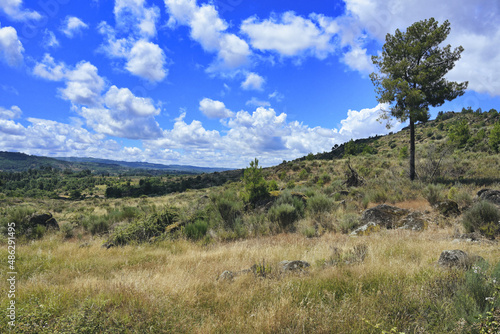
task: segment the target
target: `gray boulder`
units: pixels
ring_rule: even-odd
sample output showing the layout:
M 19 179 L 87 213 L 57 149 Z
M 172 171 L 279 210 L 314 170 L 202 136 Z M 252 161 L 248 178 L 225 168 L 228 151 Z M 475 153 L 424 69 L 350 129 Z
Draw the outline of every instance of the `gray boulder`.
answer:
M 53 218 L 52 214 L 48 213 L 46 214 L 34 214 L 29 217 L 28 222 L 30 228 L 33 228 L 39 225 L 46 227 L 47 229 L 52 228 L 59 230 L 59 226 L 55 218 Z
M 402 219 L 401 222 L 402 226 L 398 228 L 402 229 L 406 229 L 416 231 L 422 231 L 426 229 L 428 225 L 427 221 L 424 218 L 422 213 L 418 212 L 412 212 Z
M 409 210 L 404 209 L 384 204 L 382 204 L 372 208 L 364 211 L 361 218 L 361 222 L 364 226 L 370 223 L 391 229 L 400 226 L 400 220 L 409 214 Z
M 446 250 L 442 252 L 439 258 L 438 263 L 440 265 L 447 268 L 456 267 L 467 269 L 471 268 L 475 263 L 482 262 L 486 261 L 482 257 L 475 255 L 470 255 L 465 252 L 461 250 L 455 249 L 457 250 Z
M 485 200 L 500 206 L 500 190 L 483 189 L 477 193 L 478 198 L 482 200 Z
M 461 214 L 458 205 L 455 201 L 450 200 L 446 200 L 435 204 L 435 207 L 439 213 L 447 217 L 453 216 L 457 216 Z
M 310 267 L 310 265 L 308 262 L 299 260 L 291 261 L 284 260 L 286 261 L 281 261 L 278 265 L 280 272 L 301 272 L 305 270 L 303 269 Z

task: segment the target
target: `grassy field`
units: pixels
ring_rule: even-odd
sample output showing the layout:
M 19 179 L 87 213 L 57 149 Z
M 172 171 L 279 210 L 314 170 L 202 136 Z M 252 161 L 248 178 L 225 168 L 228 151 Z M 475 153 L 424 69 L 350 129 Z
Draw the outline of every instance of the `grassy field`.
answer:
M 468 274 L 456 269 L 444 270 L 436 264 L 442 250 L 459 248 L 481 256 L 493 266 L 486 270 L 489 276 L 494 267 L 499 274 L 500 249 L 496 243 L 454 243 L 451 228 L 432 228 L 422 233 L 397 230 L 390 230 L 364 237 L 351 237 L 341 234 L 327 233 L 318 238 L 307 238 L 298 234 L 282 234 L 234 242 L 203 245 L 183 240 L 175 240 L 137 246 L 126 246 L 107 250 L 101 247 L 102 240 L 97 238 L 84 247 L 76 240 L 62 242 L 59 235 L 48 235 L 43 240 L 18 246 L 17 320 L 16 333 L 171 333 L 184 332 L 207 333 L 233 332 L 252 333 L 311 333 L 379 333 L 393 329 L 407 333 L 450 333 L 455 331 L 461 320 L 474 313 L 479 306 L 472 291 L 481 287 L 482 279 L 479 273 L 472 283 Z M 308 271 L 295 274 L 279 274 L 276 264 L 283 260 L 304 260 L 312 264 Z M 266 278 L 249 273 L 236 276 L 233 281 L 217 280 L 224 270 L 239 271 L 255 264 L 269 267 Z M 338 255 L 348 257 L 355 245 L 367 245 L 367 255 L 363 262 L 332 264 L 330 260 Z M 6 333 L 7 324 L 3 319 L 1 330 Z M 2 291 L 7 290 L 6 282 L 2 280 Z M 6 259 L 5 246 L 0 255 Z M 8 307 L 4 298 L 1 309 Z
M 260 172 L 265 179 L 266 197 L 252 201 L 248 178 L 220 186 L 153 197 L 104 198 L 105 186 L 99 183 L 93 191 L 94 196 L 79 200 L 62 197 L 55 198 L 11 197 L 0 194 L 0 256 L 2 273 L 0 307 L 5 312 L 0 321 L 0 332 L 27 333 L 500 333 L 500 248 L 497 241 L 500 229 L 495 221 L 500 213 L 498 208 L 477 201 L 476 194 L 483 188 L 500 189 L 500 154 L 489 149 L 487 136 L 499 116 L 466 114 L 419 126 L 417 130 L 417 181 L 409 182 L 407 175 L 407 135 L 404 131 L 388 136 L 355 143 L 354 153 L 347 157 L 312 156 L 261 170 L 256 169 L 252 186 L 259 184 Z M 365 236 L 353 236 L 351 232 L 360 226 L 363 211 L 383 203 L 423 214 L 426 220 L 423 232 L 387 228 Z M 11 287 L 7 280 L 9 251 L 6 225 L 12 220 L 20 230 L 32 213 L 51 213 L 60 225 L 59 232 L 38 227 L 17 232 L 15 254 L 16 288 L 15 294 L 16 320 L 14 328 L 8 324 L 7 309 L 13 299 L 7 293 Z M 465 268 L 445 268 L 437 264 L 441 251 L 458 249 L 485 259 Z M 463 118 L 470 121 L 470 138 L 462 148 L 450 142 L 447 133 Z M 298 272 L 282 273 L 278 264 L 285 260 L 307 261 L 311 266 Z M 433 205 L 447 200 L 455 202 L 462 213 L 457 216 L 445 216 Z M 345 186 L 350 165 L 364 182 L 356 186 Z M 481 233 L 479 240 L 471 241 L 468 232 Z M 220 278 L 224 271 L 234 272 L 233 279 Z

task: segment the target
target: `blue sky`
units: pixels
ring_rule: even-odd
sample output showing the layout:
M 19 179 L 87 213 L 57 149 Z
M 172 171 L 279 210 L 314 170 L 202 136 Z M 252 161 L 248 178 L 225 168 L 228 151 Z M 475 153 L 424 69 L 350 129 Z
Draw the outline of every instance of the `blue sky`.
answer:
M 244 167 L 256 156 L 266 167 L 312 153 L 329 151 L 333 145 L 350 140 L 394 131 L 403 126 L 395 122 L 391 131 L 377 121 L 381 109 L 368 74 L 374 70 L 370 57 L 380 52 L 386 34 L 407 27 L 416 21 L 433 17 L 442 22 L 447 19 L 451 22 L 451 33 L 446 42 L 455 47 L 461 44 L 465 49 L 461 59 L 447 77 L 456 81 L 469 81 L 469 89 L 464 96 L 430 111 L 433 118 L 439 110 L 460 110 L 464 107 L 500 110 L 500 4 L 495 0 L 434 1 L 430 0 L 257 1 L 241 0 L 103 0 L 81 1 L 57 0 L 0 0 L 0 150 L 48 156 L 74 156 L 201 166 Z

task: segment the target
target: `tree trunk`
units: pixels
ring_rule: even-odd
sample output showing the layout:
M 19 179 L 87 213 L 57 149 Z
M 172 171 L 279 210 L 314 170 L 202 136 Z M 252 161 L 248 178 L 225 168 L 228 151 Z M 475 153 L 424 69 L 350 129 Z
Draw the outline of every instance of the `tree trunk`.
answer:
M 415 130 L 415 126 L 414 121 L 410 115 L 410 158 L 409 156 L 410 162 L 410 180 L 414 181 L 415 177 Z

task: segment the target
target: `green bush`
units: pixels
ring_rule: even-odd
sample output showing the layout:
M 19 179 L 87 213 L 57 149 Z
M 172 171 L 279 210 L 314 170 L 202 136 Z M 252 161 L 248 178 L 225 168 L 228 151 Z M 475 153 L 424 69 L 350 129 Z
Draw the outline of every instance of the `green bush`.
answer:
M 500 210 L 493 204 L 489 202 L 485 201 L 480 201 L 475 204 L 467 211 L 465 213 L 462 220 L 462 223 L 466 231 L 470 233 L 473 232 L 479 232 L 485 236 L 493 239 L 496 235 L 500 234 Z
M 266 199 L 269 195 L 267 183 L 264 178 L 262 171 L 262 167 L 259 167 L 257 157 L 255 160 L 250 162 L 250 167 L 245 169 L 243 179 L 247 193 L 249 202 L 255 204 L 261 200 Z
M 318 194 L 313 197 L 309 197 L 307 200 L 307 207 L 308 211 L 315 215 L 318 215 L 323 213 L 328 212 L 332 209 L 333 205 L 333 203 L 332 199 L 323 194 Z
M 500 151 L 500 122 L 497 122 L 492 129 L 488 138 L 488 143 L 490 147 L 494 152 L 499 153 Z
M 238 199 L 236 192 L 231 190 L 226 191 L 212 196 L 212 201 L 214 205 L 216 210 L 220 215 L 222 219 L 224 228 L 228 229 L 232 229 L 236 220 L 241 214 L 244 207 L 244 203 Z
M 300 216 L 296 209 L 293 205 L 289 204 L 281 204 L 272 207 L 269 211 L 269 219 L 273 222 L 277 223 L 283 230 L 293 230 L 293 223 L 298 220 Z
M 459 148 L 464 147 L 470 138 L 471 137 L 469 128 L 467 120 L 463 120 L 455 124 L 451 127 L 449 132 L 448 135 L 449 138 L 451 143 L 459 147 Z
M 423 190 L 423 197 L 430 203 L 428 204 L 434 205 L 444 200 L 443 189 L 444 189 L 442 185 L 438 184 L 428 184 Z
M 197 240 L 199 240 L 203 238 L 206 234 L 208 230 L 208 223 L 204 221 L 199 220 L 195 222 L 187 225 L 186 225 L 183 231 L 185 235 L 188 239 Z
M 142 220 L 132 222 L 121 226 L 115 229 L 107 242 L 108 245 L 125 245 L 134 242 L 138 243 L 147 242 L 154 238 L 163 234 L 168 226 L 177 222 L 179 218 L 179 209 L 175 207 L 169 207 L 158 213 L 154 213 Z

